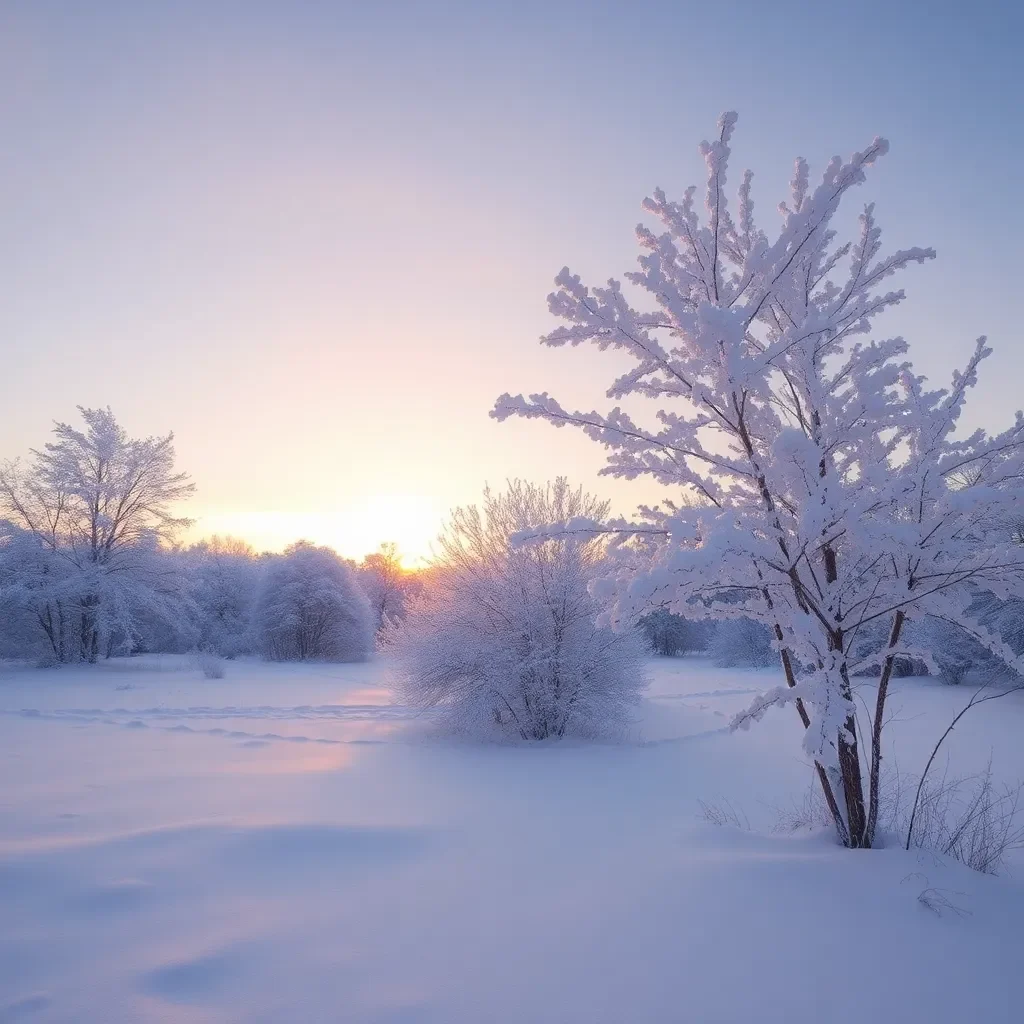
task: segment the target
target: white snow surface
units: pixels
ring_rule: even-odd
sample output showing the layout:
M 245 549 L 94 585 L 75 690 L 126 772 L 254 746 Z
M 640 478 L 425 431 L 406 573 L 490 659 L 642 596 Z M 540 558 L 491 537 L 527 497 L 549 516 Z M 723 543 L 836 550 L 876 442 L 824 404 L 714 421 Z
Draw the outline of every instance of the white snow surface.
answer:
M 811 773 L 796 756 L 800 723 L 789 708 L 772 714 L 756 731 L 730 734 L 728 718 L 774 680 L 773 672 L 715 669 L 699 658 L 653 661 L 649 694 L 627 740 L 618 744 L 475 745 L 433 738 L 427 723 L 391 702 L 387 661 L 348 666 L 230 663 L 225 679 L 209 680 L 182 658 L 128 659 L 86 669 L 0 669 L 0 1023 L 13 1022 L 248 1022 L 413 1024 L 699 1022 L 915 1022 L 1020 1021 L 1019 977 L 1024 951 L 1024 865 L 1018 857 L 1005 877 L 992 878 L 916 850 L 843 851 L 826 831 L 769 835 L 780 809 L 802 800 Z M 992 755 L 997 778 L 1024 778 L 1024 693 L 972 710 L 950 738 L 949 757 L 956 772 L 977 771 Z M 896 680 L 891 731 L 902 773 L 919 771 L 928 749 L 970 692 L 928 680 Z M 759 832 L 713 826 L 700 817 L 699 800 L 730 803 Z M 917 897 L 930 887 L 959 910 L 930 911 Z

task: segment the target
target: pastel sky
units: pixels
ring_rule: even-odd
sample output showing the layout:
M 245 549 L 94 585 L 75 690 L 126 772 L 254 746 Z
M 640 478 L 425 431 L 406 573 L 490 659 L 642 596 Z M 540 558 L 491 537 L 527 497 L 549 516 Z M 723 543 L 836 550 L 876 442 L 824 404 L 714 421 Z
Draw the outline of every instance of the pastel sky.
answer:
M 567 405 L 598 406 L 617 366 L 595 351 L 542 349 L 536 338 L 552 326 L 544 298 L 564 263 L 595 284 L 632 267 L 640 201 L 657 185 L 676 195 L 702 175 L 696 147 L 726 108 L 739 110 L 732 183 L 751 165 L 761 218 L 771 225 L 798 153 L 818 171 L 833 153 L 847 154 L 882 133 L 893 146 L 859 199 L 875 201 L 888 246 L 932 245 L 940 259 L 904 276 L 910 299 L 884 329 L 908 337 L 918 369 L 943 382 L 980 332 L 996 344 L 970 424 L 997 427 L 1023 404 L 1020 319 L 1022 213 L 1019 178 L 1024 149 L 1024 5 L 1017 2 L 595 2 L 109 2 L 4 1 L 0 6 L 0 282 L 0 458 L 21 455 L 44 441 L 52 419 L 72 419 L 76 405 L 109 405 L 135 435 L 175 431 L 180 464 L 196 481 L 196 533 L 229 532 L 270 548 L 304 535 L 354 557 L 395 539 L 411 559 L 425 553 L 449 507 L 475 500 L 485 482 L 566 474 L 609 497 L 622 513 L 662 493 L 655 487 L 597 478 L 603 453 L 583 438 L 533 422 L 494 423 L 486 414 L 500 392 L 549 390 Z

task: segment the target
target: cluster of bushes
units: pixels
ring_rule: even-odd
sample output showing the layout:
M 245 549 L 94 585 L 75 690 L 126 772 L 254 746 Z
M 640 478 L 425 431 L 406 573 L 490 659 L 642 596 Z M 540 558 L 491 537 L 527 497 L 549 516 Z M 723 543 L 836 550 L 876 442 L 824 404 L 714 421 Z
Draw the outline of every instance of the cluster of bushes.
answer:
M 651 649 L 656 655 L 673 656 L 698 653 L 710 655 L 716 664 L 725 667 L 767 667 L 776 664 L 778 655 L 772 644 L 771 634 L 765 626 L 746 618 L 740 618 L 717 621 L 689 619 L 662 608 L 643 617 L 639 623 Z
M 373 593 L 373 576 L 326 548 L 299 541 L 281 554 L 257 554 L 242 542 L 214 538 L 184 549 L 149 552 L 145 575 L 133 586 L 105 587 L 69 574 L 56 586 L 49 584 L 57 572 L 45 571 L 46 561 L 57 563 L 61 556 L 32 547 L 25 535 L 0 545 L 0 616 L 6 624 L 0 639 L 0 656 L 45 664 L 97 660 L 119 654 L 203 652 L 229 659 L 241 655 L 258 655 L 271 660 L 363 661 L 372 651 L 378 622 L 367 591 Z M 81 638 L 86 615 L 96 645 L 83 646 Z M 31 570 L 42 562 L 44 571 L 26 572 L 26 548 Z
M 177 538 L 190 521 L 174 513 L 194 489 L 186 474 L 174 470 L 173 436 L 131 438 L 108 409 L 79 409 L 85 427 L 56 423 L 52 441 L 33 453 L 27 464 L 7 462 L 0 469 L 0 656 L 57 663 L 93 662 L 120 653 L 197 651 L 220 658 L 255 653 L 274 660 L 361 660 L 372 651 L 375 632 L 404 615 L 404 602 L 410 589 L 392 545 L 356 566 L 331 550 L 300 541 L 281 554 L 257 554 L 243 542 L 216 539 L 182 548 Z

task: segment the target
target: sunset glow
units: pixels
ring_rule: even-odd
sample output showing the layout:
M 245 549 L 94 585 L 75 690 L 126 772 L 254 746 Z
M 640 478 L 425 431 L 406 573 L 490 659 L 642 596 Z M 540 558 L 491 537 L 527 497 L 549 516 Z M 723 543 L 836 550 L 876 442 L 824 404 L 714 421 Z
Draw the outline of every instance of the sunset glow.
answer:
M 332 547 L 345 557 L 360 560 L 386 542 L 397 544 L 403 565 L 407 568 L 418 568 L 429 558 L 432 544 L 448 511 L 441 502 L 422 495 L 408 494 L 370 495 L 326 512 L 300 512 L 275 509 L 252 511 L 213 510 L 200 513 L 189 536 L 196 539 L 214 534 L 232 536 L 246 541 L 259 551 L 280 551 L 299 538 Z
M 756 166 L 755 203 L 767 202 L 787 179 L 794 153 L 826 154 L 878 132 L 895 139 L 893 154 L 862 196 L 879 203 L 894 242 L 926 238 L 942 258 L 907 279 L 916 303 L 894 313 L 893 331 L 928 340 L 915 354 L 919 370 L 940 381 L 963 343 L 981 329 L 965 294 L 1012 294 L 1018 214 L 986 193 L 936 215 L 936 198 L 952 190 L 940 154 L 960 151 L 961 172 L 980 181 L 979 159 L 1015 166 L 1011 137 L 990 128 L 1015 116 L 997 61 L 972 64 L 971 81 L 983 103 L 966 98 L 960 76 L 928 85 L 929 103 L 915 106 L 904 94 L 922 75 L 886 72 L 876 85 L 885 102 L 854 105 L 811 91 L 799 116 L 769 101 L 758 60 L 744 61 L 726 90 L 708 90 L 702 62 L 651 57 L 637 78 L 608 76 L 603 60 L 567 66 L 558 32 L 576 32 L 571 16 L 556 31 L 538 11 L 479 14 L 495 23 L 466 46 L 457 4 L 429 16 L 385 18 L 373 6 L 323 5 L 292 21 L 266 10 L 250 19 L 245 33 L 202 8 L 202 32 L 177 8 L 125 4 L 66 20 L 26 5 L 0 14 L 0 48 L 8 95 L 32 98 L 1 112 L 12 156 L 2 172 L 13 206 L 5 243 L 13 298 L 1 313 L 9 346 L 0 456 L 22 456 L 79 405 L 111 408 L 136 437 L 174 431 L 178 463 L 196 483 L 196 496 L 181 512 L 197 520 L 191 539 L 219 531 L 277 550 L 304 535 L 354 558 L 393 539 L 410 562 L 424 557 L 450 507 L 478 500 L 483 486 L 518 477 L 542 482 L 563 472 L 611 501 L 622 515 L 660 496 L 656 486 L 597 477 L 603 455 L 584 438 L 537 423 L 494 423 L 487 414 L 498 394 L 547 390 L 569 406 L 601 395 L 598 362 L 535 344 L 554 325 L 544 299 L 563 264 L 591 280 L 630 263 L 640 201 L 659 185 L 673 194 L 701 177 L 702 161 L 693 144 L 730 104 L 744 113 L 735 167 Z M 589 133 L 567 132 L 553 113 L 567 88 L 611 119 L 609 131 L 657 141 L 640 156 Z M 994 418 L 1013 414 L 1019 391 L 1007 354 L 998 350 L 985 409 Z M 960 247 L 979 219 L 1000 225 L 981 260 Z M 624 20 L 601 46 L 623 31 L 624 52 L 655 45 L 640 21 Z M 996 303 L 980 326 L 994 338 L 1014 336 L 1016 319 Z M 768 7 L 748 36 L 769 49 L 783 45 Z M 961 147 L 956 140 L 967 124 L 986 133 L 986 147 Z M 716 16 L 710 7 L 686 10 L 688 34 Z M 656 92 L 670 99 L 672 131 L 667 131 Z M 835 72 L 838 82 L 860 72 L 860 60 Z M 98 53 L 118 54 L 99 74 Z

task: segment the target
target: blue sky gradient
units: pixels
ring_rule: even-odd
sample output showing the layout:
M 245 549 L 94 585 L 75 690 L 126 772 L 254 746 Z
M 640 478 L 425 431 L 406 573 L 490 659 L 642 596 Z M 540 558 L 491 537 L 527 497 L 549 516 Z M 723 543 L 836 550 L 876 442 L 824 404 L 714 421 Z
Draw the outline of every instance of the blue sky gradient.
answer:
M 77 405 L 110 405 L 135 434 L 176 430 L 181 465 L 195 476 L 200 532 L 229 530 L 275 546 L 303 532 L 355 556 L 391 535 L 420 554 L 450 505 L 474 500 L 484 482 L 567 473 L 610 496 L 623 512 L 656 490 L 595 478 L 602 452 L 585 440 L 533 423 L 492 423 L 486 413 L 499 392 L 549 390 L 567 404 L 598 405 L 616 367 L 595 352 L 552 352 L 535 343 L 551 325 L 544 298 L 563 263 L 595 282 L 631 268 L 640 201 L 658 184 L 674 195 L 702 178 L 697 146 L 726 108 L 740 111 L 730 183 L 751 165 L 760 219 L 771 227 L 797 154 L 819 171 L 830 156 L 860 148 L 880 133 L 893 147 L 856 200 L 874 200 L 888 247 L 935 246 L 939 260 L 903 276 L 910 297 L 883 330 L 906 335 L 919 370 L 943 382 L 981 332 L 995 344 L 969 425 L 1000 426 L 1020 404 L 1019 250 L 1024 228 L 1018 181 L 1024 149 L 1024 79 L 1019 52 L 1024 4 L 982 3 L 189 3 L 5 3 L 0 6 L 0 195 L 3 201 L 0 458 L 22 454 Z

